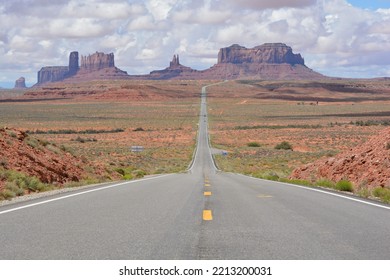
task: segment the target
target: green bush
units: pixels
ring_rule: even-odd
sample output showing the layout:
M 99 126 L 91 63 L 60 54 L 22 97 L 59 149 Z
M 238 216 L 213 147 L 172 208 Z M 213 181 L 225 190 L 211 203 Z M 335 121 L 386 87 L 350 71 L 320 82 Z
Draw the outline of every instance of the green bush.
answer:
M 293 150 L 293 149 L 292 145 L 288 142 L 286 141 L 284 141 L 280 143 L 275 146 L 275 149 L 289 150 Z
M 377 187 L 379 188 L 375 188 L 372 193 L 373 193 L 374 196 L 381 199 L 382 200 L 387 203 L 390 203 L 390 189 L 381 187 Z
M 333 182 L 329 180 L 325 179 L 320 179 L 322 180 L 318 180 L 316 183 L 317 187 L 318 186 L 329 188 L 335 188 L 335 185 L 337 185 Z
M 250 142 L 246 145 L 249 147 L 260 147 L 261 145 L 257 142 Z
M 340 191 L 354 192 L 353 191 L 353 186 L 351 182 L 347 180 L 341 180 L 335 185 L 335 189 L 336 189 Z
M 305 186 L 313 186 L 313 182 L 312 184 L 311 182 L 306 180 L 296 179 L 281 178 L 279 181 L 282 182 L 293 184 Z
M 146 172 L 142 170 L 136 170 L 132 172 L 132 174 L 134 177 L 135 178 L 141 178 L 145 176 L 146 174 Z

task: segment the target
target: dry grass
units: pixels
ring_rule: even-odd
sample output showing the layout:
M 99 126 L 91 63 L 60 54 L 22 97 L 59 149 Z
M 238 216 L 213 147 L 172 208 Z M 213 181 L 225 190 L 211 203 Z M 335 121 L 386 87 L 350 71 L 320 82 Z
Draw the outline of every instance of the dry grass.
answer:
M 122 132 L 108 133 L 68 134 L 38 134 L 39 138 L 62 145 L 75 154 L 94 162 L 104 163 L 109 169 L 113 169 L 125 167 L 134 170 L 140 170 L 147 174 L 184 171 L 189 164 L 195 142 L 199 108 L 199 97 L 202 82 L 175 82 L 121 81 L 117 82 L 107 81 L 97 83 L 84 83 L 71 85 L 61 84 L 51 84 L 43 88 L 29 91 L 28 99 L 34 96 L 34 100 L 20 100 L 16 102 L 0 102 L 0 126 L 14 127 L 19 129 L 32 131 L 41 130 L 46 131 L 73 130 L 77 131 L 94 130 L 100 130 L 109 131 L 122 129 Z M 134 153 L 130 151 L 130 146 L 144 146 L 144 151 L 140 153 Z M 92 141 L 75 141 L 79 139 L 86 139 Z M 141 127 L 143 131 L 134 131 Z M 75 91 L 82 95 L 74 95 Z
M 331 156 L 365 142 L 370 136 L 377 134 L 390 119 L 390 85 L 385 80 L 380 81 L 369 81 L 365 85 L 363 81 L 338 81 L 324 82 L 323 86 L 317 85 L 313 86 L 311 82 L 286 82 L 242 81 L 230 82 L 209 88 L 209 98 L 210 130 L 212 142 L 216 147 L 229 151 L 228 157 L 219 156 L 217 160 L 221 168 L 228 171 L 235 171 L 262 177 L 287 177 L 293 169 L 300 165 L 313 161 L 324 156 Z M 293 151 L 286 150 L 274 150 L 275 146 L 285 140 L 293 146 Z M 247 147 L 250 142 L 256 142 L 261 147 Z M 361 122 L 372 124 L 367 126 L 360 126 Z M 325 100 L 318 103 L 314 100 Z

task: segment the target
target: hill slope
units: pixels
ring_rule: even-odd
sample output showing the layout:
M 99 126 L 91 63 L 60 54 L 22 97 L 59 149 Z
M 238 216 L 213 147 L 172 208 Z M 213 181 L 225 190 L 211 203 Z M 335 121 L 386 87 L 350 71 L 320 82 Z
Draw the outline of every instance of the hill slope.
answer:
M 390 127 L 383 130 L 380 134 L 373 137 L 368 141 L 362 145 L 354 148 L 349 151 L 344 152 L 334 157 L 322 159 L 294 170 L 291 176 L 292 178 L 309 180 L 315 179 L 325 178 L 335 182 L 344 179 L 353 182 L 355 186 L 364 185 L 371 188 L 380 187 L 390 187 Z
M 71 182 L 77 182 L 87 177 L 88 175 L 84 168 L 91 165 L 72 155 L 63 147 L 58 147 L 54 144 L 33 137 L 28 135 L 24 132 L 19 130 L 6 128 L 0 129 L 0 198 L 8 198 L 16 195 L 20 195 L 34 191 L 43 191 L 51 185 L 61 186 L 66 183 Z M 96 173 L 104 174 L 103 168 L 92 166 Z M 14 195 L 2 195 L 7 188 L 9 193 L 14 191 Z

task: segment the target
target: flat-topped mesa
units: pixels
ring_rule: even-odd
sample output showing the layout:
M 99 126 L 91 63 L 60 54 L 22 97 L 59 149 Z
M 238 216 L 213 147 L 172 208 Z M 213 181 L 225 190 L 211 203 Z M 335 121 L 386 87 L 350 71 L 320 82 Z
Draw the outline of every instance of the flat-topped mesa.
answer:
M 94 71 L 95 71 L 106 68 L 115 67 L 114 59 L 114 55 L 113 53 L 105 54 L 101 52 L 97 52 L 93 54 L 86 56 L 81 56 L 81 70 Z
M 252 48 L 246 48 L 237 44 L 231 46 L 226 48 L 221 48 L 218 55 L 218 64 L 223 63 L 229 63 L 238 64 L 249 63 L 272 64 L 282 64 L 284 63 L 292 65 L 304 65 L 304 60 L 300 54 L 295 54 L 292 52 L 292 48 L 282 43 L 268 43 Z
M 73 76 L 77 74 L 79 68 L 78 51 L 74 51 L 70 53 L 69 60 L 69 65 L 67 66 L 50 66 L 42 67 L 40 71 L 38 73 L 38 78 L 37 76 L 38 81 L 37 84 L 44 84 L 42 83 L 61 81 L 65 79 Z

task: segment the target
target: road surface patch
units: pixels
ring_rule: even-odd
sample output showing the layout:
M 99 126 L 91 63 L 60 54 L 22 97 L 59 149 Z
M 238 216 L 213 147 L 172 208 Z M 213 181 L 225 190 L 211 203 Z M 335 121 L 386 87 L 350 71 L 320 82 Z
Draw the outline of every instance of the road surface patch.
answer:
M 274 197 L 270 195 L 261 194 L 256 196 L 258 197 L 256 198 L 270 198 Z

